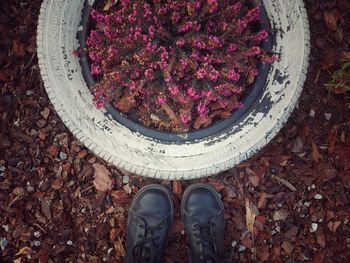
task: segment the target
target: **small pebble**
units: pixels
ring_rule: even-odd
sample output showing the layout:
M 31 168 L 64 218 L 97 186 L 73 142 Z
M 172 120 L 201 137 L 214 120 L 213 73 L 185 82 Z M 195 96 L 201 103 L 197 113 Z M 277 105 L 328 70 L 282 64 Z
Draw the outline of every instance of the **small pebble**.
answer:
M 129 183 L 130 178 L 128 178 L 130 177 L 126 175 L 124 176 L 123 177 L 123 181 L 122 179 L 123 184 L 125 184 Z
M 0 247 L 2 250 L 6 250 L 5 249 L 8 245 L 8 240 L 6 238 L 2 238 L 1 236 L 0 241 Z
M 27 90 L 26 93 L 27 96 L 30 96 L 34 94 L 35 93 L 31 90 Z
M 233 240 L 235 241 L 232 241 L 231 245 L 232 247 L 236 247 L 237 243 L 237 241 Z
M 66 160 L 67 158 L 67 154 L 63 152 L 60 152 L 59 155 L 61 160 Z
M 4 172 L 6 168 L 2 165 L 0 165 L 0 172 Z
M 246 249 L 246 247 L 242 245 L 240 245 L 239 248 L 239 252 L 244 252 Z
M 331 119 L 332 115 L 331 113 L 325 113 L 324 115 L 326 120 L 329 121 Z
M 310 207 L 311 203 L 312 202 L 304 202 L 304 206 L 306 207 Z
M 312 184 L 311 187 L 311 189 L 316 189 L 316 188 L 315 184 Z
M 34 237 L 39 238 L 41 235 L 40 231 L 36 231 L 33 233 Z
M 34 246 L 39 247 L 41 244 L 41 242 L 37 240 L 36 240 L 33 242 Z
M 312 233 L 317 231 L 318 225 L 317 223 L 312 223 L 310 228 L 310 232 Z
M 67 243 L 67 245 L 72 246 L 73 244 L 74 243 L 70 240 L 68 240 Z
M 6 233 L 7 232 L 9 231 L 9 225 L 2 225 L 2 227 Z
M 321 194 L 317 194 L 313 197 L 317 200 L 321 200 L 323 198 Z
M 278 224 L 275 229 L 277 233 L 278 232 L 279 234 L 280 230 L 280 226 Z
M 108 255 L 112 253 L 111 252 L 113 251 L 113 248 L 109 248 L 107 252 Z
M 312 108 L 309 113 L 309 116 L 313 118 L 315 116 L 315 112 Z

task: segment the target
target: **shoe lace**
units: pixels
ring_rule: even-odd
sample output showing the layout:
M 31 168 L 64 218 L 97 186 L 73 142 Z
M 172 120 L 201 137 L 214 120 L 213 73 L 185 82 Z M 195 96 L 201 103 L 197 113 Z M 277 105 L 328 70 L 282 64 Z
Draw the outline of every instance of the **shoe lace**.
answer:
M 201 261 L 204 262 L 213 263 L 218 262 L 216 255 L 216 251 L 214 243 L 213 234 L 211 230 L 211 227 L 215 227 L 216 223 L 197 223 L 192 226 L 200 232 L 193 235 L 199 240 L 197 242 L 196 240 L 196 245 L 201 245 L 202 247 L 202 252 L 201 252 L 197 254 Z
M 159 252 L 160 244 L 156 242 L 160 239 L 160 236 L 155 235 L 156 232 L 162 230 L 163 228 L 163 222 L 164 224 L 163 220 L 161 223 L 155 226 L 139 225 L 139 227 L 145 230 L 145 234 L 143 235 L 139 234 L 138 236 L 139 240 L 136 245 L 133 249 L 133 257 L 135 262 L 144 263 L 148 262 L 152 262 L 159 257 Z

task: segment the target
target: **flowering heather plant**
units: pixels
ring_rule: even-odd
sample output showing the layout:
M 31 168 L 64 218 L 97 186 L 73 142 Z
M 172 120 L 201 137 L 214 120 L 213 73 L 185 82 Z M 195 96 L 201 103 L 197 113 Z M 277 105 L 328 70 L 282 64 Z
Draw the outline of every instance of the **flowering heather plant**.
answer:
M 214 118 L 227 118 L 236 109 L 244 106 L 240 101 L 243 93 L 258 74 L 257 64 L 260 60 L 267 63 L 273 62 L 275 58 L 260 47 L 261 42 L 269 37 L 266 30 L 254 30 L 260 18 L 260 7 L 249 8 L 244 0 L 129 0 L 119 0 L 116 5 L 107 10 L 103 8 L 105 1 L 101 1 L 99 6 L 90 13 L 95 22 L 87 41 L 88 53 L 91 63 L 91 72 L 99 81 L 92 89 L 97 107 L 103 107 L 108 101 L 124 113 L 135 112 L 142 123 L 150 127 L 177 132 L 182 132 L 209 126 Z

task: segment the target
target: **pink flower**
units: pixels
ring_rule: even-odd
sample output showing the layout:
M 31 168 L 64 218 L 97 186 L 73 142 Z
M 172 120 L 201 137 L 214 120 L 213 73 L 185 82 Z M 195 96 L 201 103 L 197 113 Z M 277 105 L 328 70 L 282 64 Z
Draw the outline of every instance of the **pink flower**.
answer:
M 262 30 L 260 31 L 256 34 L 252 36 L 251 35 L 251 39 L 254 41 L 258 41 L 256 42 L 260 41 L 265 40 L 268 38 L 268 32 L 266 30 Z
M 98 75 L 102 73 L 102 70 L 100 66 L 92 64 L 90 68 L 92 76 L 93 75 Z
M 179 93 L 179 87 L 175 85 L 172 86 L 168 88 L 168 89 L 172 95 L 178 95 Z
M 197 111 L 200 116 L 206 116 L 208 114 L 209 110 L 206 105 L 202 102 L 200 102 L 197 107 Z
M 176 41 L 176 45 L 181 47 L 181 46 L 185 45 L 186 41 L 182 38 L 181 38 Z
M 185 124 L 188 124 L 191 120 L 192 119 L 191 112 L 181 111 L 180 116 L 181 122 Z
M 233 69 L 231 70 L 229 70 L 227 78 L 232 81 L 238 81 L 240 77 L 240 75 Z
M 161 95 L 159 95 L 158 97 L 157 95 L 156 102 L 157 105 L 161 105 L 165 103 L 166 103 L 167 100 L 166 97 L 165 97 Z

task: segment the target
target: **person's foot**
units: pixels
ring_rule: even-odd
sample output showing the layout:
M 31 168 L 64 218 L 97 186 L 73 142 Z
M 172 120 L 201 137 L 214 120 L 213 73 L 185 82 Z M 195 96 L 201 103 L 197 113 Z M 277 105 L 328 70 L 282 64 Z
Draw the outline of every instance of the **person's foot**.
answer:
M 125 262 L 129 263 L 140 262 L 162 262 L 162 258 L 167 234 L 173 218 L 173 204 L 171 196 L 168 190 L 164 186 L 152 184 L 144 187 L 136 194 L 131 205 L 129 212 L 127 227 L 126 248 L 126 253 Z
M 181 213 L 187 235 L 190 241 L 190 262 L 224 262 L 223 258 L 224 254 L 224 227 L 225 223 L 224 218 L 224 208 L 220 196 L 211 186 L 203 184 L 194 184 L 187 188 L 183 196 L 181 207 Z

